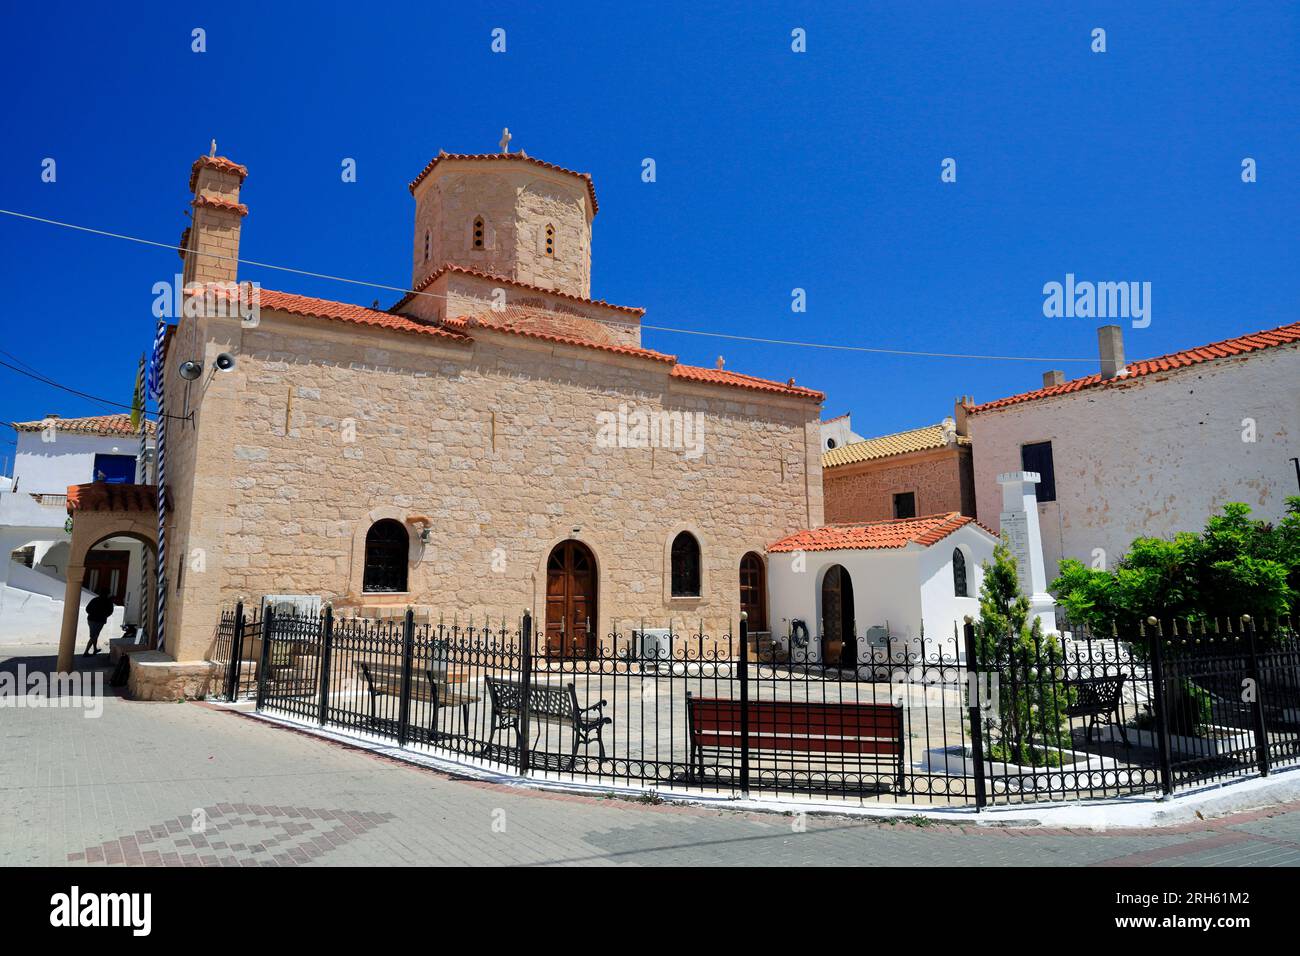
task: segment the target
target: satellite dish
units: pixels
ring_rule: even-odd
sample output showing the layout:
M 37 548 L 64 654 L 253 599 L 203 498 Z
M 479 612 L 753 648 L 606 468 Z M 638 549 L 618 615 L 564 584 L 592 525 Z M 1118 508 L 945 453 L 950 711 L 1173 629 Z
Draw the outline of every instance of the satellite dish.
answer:
M 192 381 L 199 378 L 202 373 L 202 367 L 199 363 L 192 361 L 184 361 L 179 368 L 179 373 L 183 380 Z

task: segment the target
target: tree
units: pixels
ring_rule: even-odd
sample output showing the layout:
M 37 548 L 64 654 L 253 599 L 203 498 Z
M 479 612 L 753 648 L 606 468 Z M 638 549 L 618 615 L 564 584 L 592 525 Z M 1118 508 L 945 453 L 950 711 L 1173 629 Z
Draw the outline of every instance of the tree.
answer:
M 1074 620 L 1102 633 L 1114 625 L 1130 635 L 1148 615 L 1204 623 L 1219 617 L 1235 618 L 1247 613 L 1262 621 L 1295 612 L 1300 594 L 1300 496 L 1291 496 L 1285 518 L 1275 526 L 1251 517 L 1250 507 L 1242 503 L 1228 503 L 1221 514 L 1211 516 L 1202 532 L 1180 532 L 1170 540 L 1139 536 L 1113 570 L 1093 569 L 1074 559 L 1064 559 L 1050 589 Z
M 1029 624 L 1030 602 L 1020 591 L 1016 561 L 1004 543 L 996 545 L 992 564 L 985 562 L 980 597 L 980 623 L 976 630 L 977 666 L 997 675 L 997 716 L 987 724 L 997 723 L 998 735 L 988 734 L 988 758 L 1034 766 L 1056 762 L 1054 750 L 1067 747 L 1066 712 L 1069 702 L 1064 683 L 1063 651 L 1054 636 L 1045 636 L 1037 617 Z

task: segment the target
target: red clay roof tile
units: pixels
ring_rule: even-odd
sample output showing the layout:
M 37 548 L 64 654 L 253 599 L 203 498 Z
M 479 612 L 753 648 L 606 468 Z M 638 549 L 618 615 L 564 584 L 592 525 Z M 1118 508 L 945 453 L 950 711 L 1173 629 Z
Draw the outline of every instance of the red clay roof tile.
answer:
M 1075 393 L 1091 388 L 1119 386 L 1138 378 L 1155 373 L 1171 371 L 1223 358 L 1252 353 L 1270 348 L 1300 343 L 1300 321 L 1273 329 L 1256 332 L 1155 358 L 1128 362 L 1126 375 L 1110 379 L 1103 379 L 1100 374 L 1096 374 L 977 405 L 970 409 L 971 413 L 980 413 L 1046 398 Z
M 56 429 L 68 432 L 111 436 L 124 435 L 138 435 L 138 428 L 132 428 L 129 414 L 122 413 L 106 415 L 72 418 L 62 418 L 56 415 L 47 415 L 44 420 L 11 423 L 17 431 L 41 431 L 49 424 L 53 423 Z M 146 433 L 152 436 L 155 432 L 155 422 L 146 420 Z
M 799 531 L 776 542 L 766 549 L 770 553 L 801 551 L 902 549 L 913 543 L 924 546 L 930 546 L 942 540 L 961 527 L 972 524 L 991 536 L 990 532 L 972 518 L 955 512 L 930 516 L 856 524 L 829 525 L 814 529 Z
M 429 274 L 392 306 L 391 310 L 396 311 L 426 289 L 441 276 L 447 273 L 455 273 L 489 280 L 568 300 L 595 305 L 640 316 L 645 313 L 645 308 L 617 305 L 601 300 L 597 300 L 549 289 L 506 277 L 449 263 L 445 263 Z
M 253 301 L 261 307 L 302 316 L 323 318 L 384 328 L 394 331 L 432 336 L 469 343 L 469 337 L 457 331 L 419 321 L 384 311 L 328 300 L 298 295 L 263 288 L 259 290 L 260 298 Z
M 694 381 L 725 385 L 810 399 L 819 403 L 825 400 L 824 393 L 815 390 L 726 370 L 685 365 L 676 365 L 672 372 L 673 376 Z
M 248 215 L 248 209 L 247 205 L 204 194 L 199 194 L 191 202 L 191 206 L 212 208 L 237 213 L 242 217 Z
M 577 177 L 585 181 L 592 206 L 593 217 L 598 211 L 598 204 L 591 174 L 578 172 L 528 156 L 522 150 L 514 153 L 474 154 L 454 154 L 441 151 L 424 168 L 408 187 L 412 195 L 418 186 L 440 162 L 448 160 L 464 160 L 480 162 L 503 161 L 525 162 L 540 167 Z
M 643 358 L 672 365 L 671 376 L 713 384 L 730 386 L 821 401 L 825 398 L 821 392 L 737 373 L 676 364 L 676 357 L 649 349 L 594 341 L 532 329 L 522 329 L 498 325 L 481 316 L 455 317 L 435 326 L 396 314 L 328 300 L 295 295 L 262 288 L 260 292 L 260 307 L 299 315 L 332 319 L 385 328 L 390 330 L 445 337 L 468 343 L 472 341 L 471 332 L 476 328 L 579 347 Z M 220 294 L 230 294 L 227 290 L 217 289 Z
M 460 331 L 468 331 L 478 329 L 515 335 L 562 344 L 577 346 L 626 355 L 645 358 L 668 363 L 675 363 L 677 357 L 638 347 L 599 342 L 583 338 L 545 331 L 535 328 L 525 328 L 497 323 L 479 316 L 451 318 L 443 323 L 448 327 Z
M 211 156 L 203 155 L 194 161 L 188 187 L 192 193 L 196 186 L 199 170 L 205 167 L 232 174 L 238 177 L 241 183 L 247 178 L 248 169 L 244 166 L 235 162 L 224 156 Z

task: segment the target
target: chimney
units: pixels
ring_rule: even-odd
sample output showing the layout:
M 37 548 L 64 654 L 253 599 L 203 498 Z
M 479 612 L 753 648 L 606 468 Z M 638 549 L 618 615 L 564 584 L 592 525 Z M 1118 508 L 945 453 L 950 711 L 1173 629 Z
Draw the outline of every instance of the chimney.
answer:
M 1113 379 L 1125 371 L 1124 358 L 1124 353 L 1121 327 L 1117 325 L 1109 325 L 1099 328 L 1098 333 L 1101 373 L 1102 379 Z
M 965 437 L 969 435 L 968 426 L 968 419 L 969 409 L 973 404 L 973 396 L 960 396 L 955 401 L 953 419 L 956 434 Z
M 248 173 L 245 167 L 215 153 L 216 145 L 214 140 L 210 154 L 199 158 L 193 163 L 189 185 L 192 195 L 191 224 L 184 234 L 184 283 L 235 282 L 242 220 L 249 210 L 239 200 L 240 188 Z
M 1051 370 L 1043 373 L 1043 387 L 1050 387 L 1064 384 L 1065 380 L 1064 372 L 1060 370 Z

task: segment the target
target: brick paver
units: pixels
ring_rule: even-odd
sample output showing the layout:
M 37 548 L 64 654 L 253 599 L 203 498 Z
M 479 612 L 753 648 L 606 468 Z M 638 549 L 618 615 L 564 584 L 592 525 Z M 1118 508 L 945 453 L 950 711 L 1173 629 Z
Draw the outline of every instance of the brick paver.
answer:
M 138 703 L 110 696 L 100 717 L 88 720 L 78 708 L 0 708 L 0 864 L 342 865 L 346 864 L 815 865 L 823 864 L 1008 865 L 1300 865 L 1300 804 L 1175 828 L 1089 832 L 1042 828 L 990 828 L 811 816 L 805 820 L 781 815 L 565 795 L 460 779 L 383 758 L 204 704 Z M 14 648 L 0 648 L 1 668 L 14 669 Z

